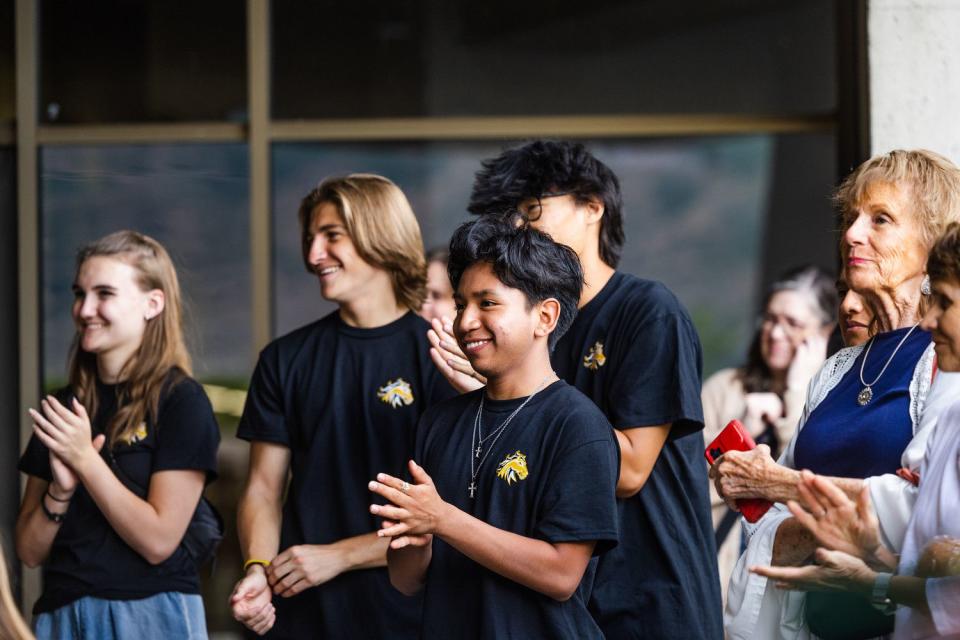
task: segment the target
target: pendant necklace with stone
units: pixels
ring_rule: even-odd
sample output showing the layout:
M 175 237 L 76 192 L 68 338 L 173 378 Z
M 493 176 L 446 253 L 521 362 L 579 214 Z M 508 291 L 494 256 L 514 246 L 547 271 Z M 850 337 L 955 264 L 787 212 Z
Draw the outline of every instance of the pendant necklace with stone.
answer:
M 872 344 L 876 337 L 872 338 L 868 344 L 862 360 L 859 374 L 860 382 L 864 386 L 857 396 L 857 401 L 860 406 L 865 406 L 872 400 L 873 396 L 872 386 L 876 385 L 888 367 L 899 350 L 918 325 L 915 324 L 905 335 L 898 344 L 880 372 L 872 382 L 868 383 L 864 379 L 864 372 L 865 364 L 871 348 Z

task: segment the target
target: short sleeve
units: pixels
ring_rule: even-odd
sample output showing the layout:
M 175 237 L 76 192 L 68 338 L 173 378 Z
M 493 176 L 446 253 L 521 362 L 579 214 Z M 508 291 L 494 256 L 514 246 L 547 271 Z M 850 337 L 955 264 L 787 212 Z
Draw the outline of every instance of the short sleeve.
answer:
M 607 391 L 608 416 L 615 428 L 620 429 L 673 423 L 670 438 L 675 439 L 700 430 L 704 426 L 700 394 L 701 390 L 702 355 L 698 335 L 686 313 L 673 297 L 665 291 L 650 303 L 666 307 L 634 325 L 616 337 L 618 344 L 609 346 L 617 351 L 617 369 L 612 371 Z
M 251 380 L 241 420 L 238 427 L 237 436 L 242 439 L 250 441 L 264 441 L 291 447 L 290 431 L 287 424 L 287 412 L 284 399 L 283 385 L 280 379 L 278 349 L 271 345 L 262 352 Z
M 611 437 L 586 442 L 560 453 L 551 470 L 535 529 L 536 536 L 553 543 L 564 542 L 597 541 L 593 554 L 598 555 L 616 546 L 618 539 L 618 525 L 616 503 L 616 485 L 618 473 L 618 464 L 614 441 Z
M 23 454 L 20 459 L 18 465 L 18 469 L 25 474 L 37 477 L 48 481 L 52 481 L 52 475 L 50 467 L 48 451 L 47 447 L 40 442 L 36 435 L 32 435 Z
M 156 428 L 157 442 L 152 461 L 152 472 L 171 470 L 200 470 L 205 472 L 208 483 L 217 477 L 217 451 L 220 439 L 219 429 L 210 403 L 202 387 L 194 380 L 188 379 L 178 383 L 161 403 Z

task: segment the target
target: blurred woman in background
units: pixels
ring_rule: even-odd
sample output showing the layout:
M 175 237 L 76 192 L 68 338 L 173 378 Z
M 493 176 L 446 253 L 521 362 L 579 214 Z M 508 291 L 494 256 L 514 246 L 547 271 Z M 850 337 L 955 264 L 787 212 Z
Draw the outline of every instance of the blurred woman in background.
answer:
M 834 327 L 838 301 L 834 280 L 818 267 L 806 266 L 790 270 L 770 286 L 765 296 L 763 311 L 743 367 L 720 370 L 705 381 L 702 392 L 705 443 L 709 444 L 731 419 L 742 421 L 756 442 L 768 445 L 775 454 L 792 438 L 804 404 L 807 384 L 826 358 L 827 342 Z M 727 581 L 741 551 L 741 531 L 738 513 L 728 508 L 711 486 L 713 522 L 716 533 L 721 587 L 725 596 Z

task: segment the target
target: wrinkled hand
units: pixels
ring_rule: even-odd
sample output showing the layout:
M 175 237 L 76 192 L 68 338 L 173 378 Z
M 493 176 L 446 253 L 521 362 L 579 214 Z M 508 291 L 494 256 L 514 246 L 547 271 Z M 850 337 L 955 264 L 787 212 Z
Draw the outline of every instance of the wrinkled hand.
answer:
M 432 329 L 428 331 L 428 339 L 431 343 L 430 356 L 436 366 L 452 386 L 460 392 L 464 393 L 478 389 L 486 385 L 486 378 L 474 370 L 454 338 L 451 320 L 445 316 L 441 319 L 435 319 L 431 321 Z
M 815 554 L 817 564 L 797 567 L 753 566 L 749 571 L 773 580 L 778 588 L 782 589 L 806 591 L 845 591 L 858 593 L 869 596 L 877 574 L 860 559 L 842 552 L 818 548 Z
M 265 573 L 261 568 L 252 567 L 246 576 L 237 583 L 229 601 L 234 618 L 259 635 L 263 635 L 273 627 L 276 619 L 276 614 L 272 599 L 272 595 Z
M 320 585 L 334 578 L 348 568 L 342 551 L 333 545 L 297 545 L 287 549 L 272 560 L 266 572 L 268 581 L 275 593 L 283 597 L 292 597 L 308 588 Z
M 805 390 L 811 379 L 822 366 L 827 356 L 828 338 L 819 332 L 807 337 L 796 346 L 794 357 L 789 366 L 786 378 L 787 388 Z
M 813 534 L 819 544 L 829 549 L 841 551 L 870 563 L 875 562 L 880 544 L 879 525 L 870 501 L 869 490 L 865 485 L 855 502 L 850 500 L 844 492 L 828 479 L 805 470 L 801 472 L 801 479 L 797 486 L 802 505 L 790 500 L 787 505 L 794 517 Z
M 744 423 L 752 437 L 756 437 L 765 431 L 767 424 L 772 423 L 783 416 L 784 409 L 783 402 L 777 394 L 769 392 L 756 392 L 747 394 L 745 398 L 746 409 L 744 417 Z
M 75 397 L 72 401 L 72 410 L 62 405 L 55 397 L 47 395 L 41 402 L 42 413 L 30 408 L 29 413 L 34 423 L 33 430 L 41 442 L 75 473 L 81 469 L 91 458 L 99 455 L 92 442 L 90 420 L 83 405 Z
M 52 477 L 50 488 L 56 498 L 61 499 L 67 499 L 72 496 L 79 481 L 78 477 L 69 466 L 68 466 L 51 450 L 49 453 L 49 459 Z M 93 439 L 92 444 L 95 451 L 99 452 L 102 448 L 106 439 L 106 435 L 100 434 Z
M 937 536 L 928 543 L 923 550 L 917 566 L 917 576 L 931 578 L 955 576 L 960 575 L 960 539 L 943 536 Z
M 382 505 L 374 504 L 370 506 L 370 513 L 384 518 L 383 527 L 377 532 L 379 537 L 392 537 L 390 548 L 397 549 L 412 544 L 416 546 L 424 546 L 429 540 L 425 536 L 436 533 L 443 519 L 445 510 L 449 507 L 440 497 L 430 477 L 424 469 L 411 460 L 408 465 L 415 484 L 408 484 L 397 478 L 384 474 L 378 474 L 377 481 L 368 483 L 370 490 L 388 500 L 392 504 Z
M 709 475 L 714 481 L 717 492 L 731 509 L 738 511 L 736 500 L 748 498 L 758 498 L 777 501 L 782 492 L 779 487 L 791 481 L 782 476 L 790 472 L 776 463 L 770 455 L 770 447 L 762 444 L 749 451 L 729 451 L 720 456 L 711 467 Z

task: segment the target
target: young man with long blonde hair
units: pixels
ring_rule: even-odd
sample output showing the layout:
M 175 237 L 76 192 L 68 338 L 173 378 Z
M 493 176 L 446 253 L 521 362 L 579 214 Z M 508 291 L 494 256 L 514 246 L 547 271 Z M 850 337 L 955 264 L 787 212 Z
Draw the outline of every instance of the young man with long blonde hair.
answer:
M 307 271 L 319 279 L 321 296 L 338 304 L 337 311 L 272 342 L 261 352 L 237 435 L 251 442 L 249 475 L 239 509 L 238 524 L 245 575 L 230 598 L 235 617 L 257 633 L 279 638 L 350 637 L 412 638 L 418 634 L 420 601 L 404 597 L 391 588 L 385 567 L 387 542 L 376 535 L 378 521 L 368 511 L 367 480 L 383 468 L 400 473 L 412 452 L 416 423 L 426 407 L 455 393 L 428 361 L 427 323 L 415 314 L 425 297 L 426 269 L 420 232 L 413 212 L 401 190 L 386 178 L 365 173 L 327 179 L 305 197 L 299 209 L 303 256 Z

